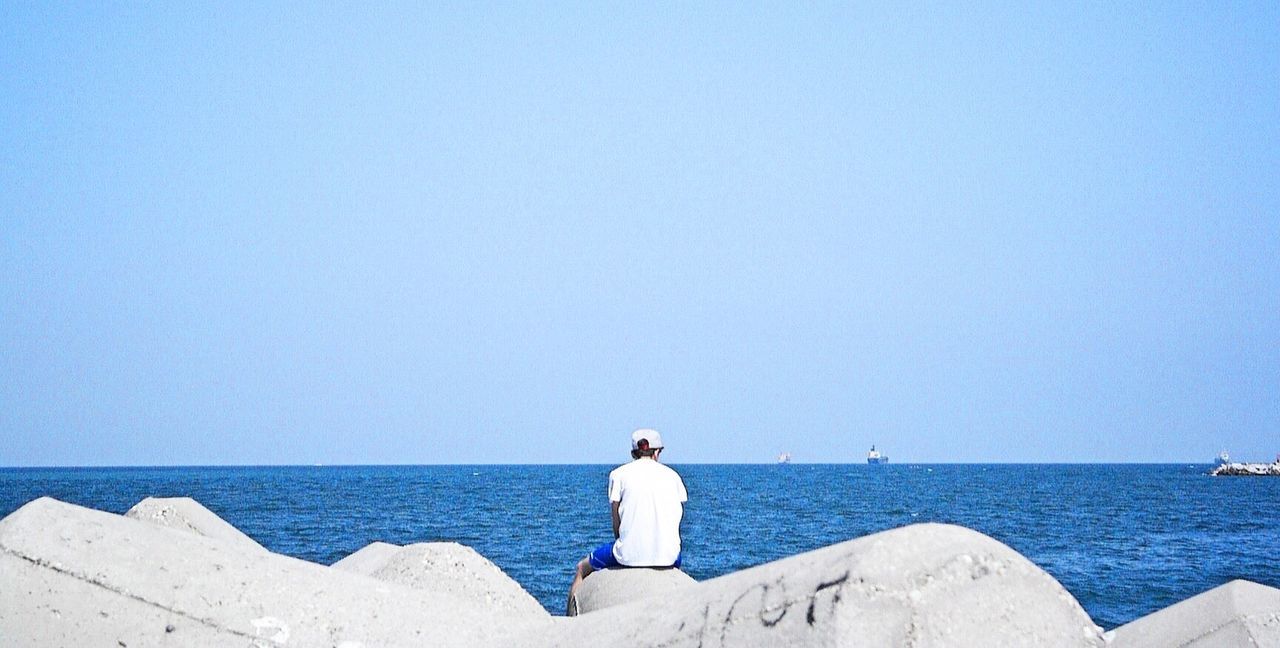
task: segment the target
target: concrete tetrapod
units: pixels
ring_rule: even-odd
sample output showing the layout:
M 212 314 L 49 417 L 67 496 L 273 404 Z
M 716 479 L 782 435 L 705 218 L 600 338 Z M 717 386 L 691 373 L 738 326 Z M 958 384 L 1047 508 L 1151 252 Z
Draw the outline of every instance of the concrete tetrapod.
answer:
M 1110 633 L 1114 648 L 1156 648 L 1252 646 L 1280 648 L 1280 590 L 1245 580 L 1235 580 L 1118 627 Z
M 535 634 L 547 623 L 519 622 L 513 619 L 495 623 L 492 615 L 464 600 L 441 593 L 426 592 L 267 552 L 245 551 L 243 547 L 41 497 L 0 521 L 0 635 L 5 646 L 67 646 L 94 643 L 111 646 L 179 645 L 184 646 L 485 646 Z
M 524 619 L 549 620 L 551 615 L 532 596 L 496 565 L 471 548 L 452 542 L 433 542 L 407 545 L 392 553 L 379 565 L 368 573 L 370 577 L 420 590 L 443 593 L 469 602 L 477 609 L 481 609 L 494 618 L 506 620 Z
M 863 537 L 681 588 L 662 597 L 598 610 L 510 644 L 524 646 L 654 646 L 673 647 L 845 646 L 982 647 L 1012 646 L 1103 647 L 1102 631 L 1057 580 L 1008 547 L 978 532 L 952 525 L 920 524 Z
M 401 550 L 403 546 L 381 542 L 373 542 L 332 564 L 332 568 L 348 571 L 368 576 L 381 567 L 396 553 Z
M 148 497 L 140 501 L 124 515 L 127 517 L 212 538 L 236 545 L 248 550 L 267 551 L 264 547 L 193 499 L 187 497 L 165 498 Z
M 569 603 L 569 616 L 575 616 L 647 598 L 665 596 L 677 590 L 696 584 L 694 579 L 678 569 L 627 568 L 595 571 L 582 581 Z

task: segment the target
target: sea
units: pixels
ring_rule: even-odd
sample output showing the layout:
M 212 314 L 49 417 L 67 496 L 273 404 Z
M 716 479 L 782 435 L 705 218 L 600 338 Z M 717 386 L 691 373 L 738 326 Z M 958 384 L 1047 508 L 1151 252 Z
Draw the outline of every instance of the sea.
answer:
M 1208 477 L 1209 465 L 1029 465 L 891 464 L 675 465 L 690 493 L 682 526 L 684 570 L 699 581 L 869 534 L 921 522 L 955 523 L 980 531 L 1015 549 L 1058 579 L 1099 625 L 1108 630 L 1239 577 L 1280 588 L 1280 478 Z M 605 483 L 612 465 L 433 465 L 425 466 L 359 466 L 0 468 L 0 517 L 41 496 L 120 514 L 144 497 L 191 496 L 272 551 L 327 565 L 375 541 L 399 544 L 452 540 L 472 547 L 502 568 L 554 614 L 562 614 L 574 564 L 592 548 L 612 538 Z

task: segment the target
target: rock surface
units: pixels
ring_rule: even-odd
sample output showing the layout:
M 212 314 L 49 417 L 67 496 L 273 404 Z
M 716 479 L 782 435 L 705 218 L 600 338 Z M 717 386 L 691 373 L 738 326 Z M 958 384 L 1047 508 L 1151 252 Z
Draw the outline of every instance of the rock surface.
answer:
M 158 498 L 148 497 L 139 502 L 127 512 L 124 516 L 169 528 L 184 531 L 211 538 L 253 550 L 266 551 L 264 547 L 193 499 L 185 497 L 173 498 Z
M 419 590 L 446 594 L 468 602 L 496 618 L 548 620 L 550 615 L 530 594 L 493 563 L 469 547 L 449 542 L 409 544 L 392 553 L 368 575 L 375 579 L 407 586 Z
M 396 553 L 401 550 L 403 546 L 380 542 L 374 542 L 332 564 L 332 568 L 348 571 L 368 576 L 381 567 Z
M 964 646 L 983 647 L 1011 646 L 1103 647 L 1102 631 L 1055 579 L 1006 546 L 977 532 L 951 525 L 921 524 L 875 534 L 688 586 L 664 596 L 595 611 L 508 645 L 515 646 L 745 646 Z
M 535 633 L 536 624 L 512 619 L 497 620 L 468 601 L 440 593 L 421 591 L 191 533 L 182 532 L 41 497 L 0 521 L 0 635 L 7 646 L 157 646 L 484 646 Z
M 1235 580 L 1117 628 L 1111 634 L 1113 648 L 1181 648 L 1225 646 L 1280 646 L 1280 590 L 1244 580 Z
M 694 579 L 678 569 L 655 569 L 633 568 L 629 569 L 611 569 L 593 572 L 581 584 L 569 604 L 571 617 L 644 599 L 665 596 L 697 583 Z

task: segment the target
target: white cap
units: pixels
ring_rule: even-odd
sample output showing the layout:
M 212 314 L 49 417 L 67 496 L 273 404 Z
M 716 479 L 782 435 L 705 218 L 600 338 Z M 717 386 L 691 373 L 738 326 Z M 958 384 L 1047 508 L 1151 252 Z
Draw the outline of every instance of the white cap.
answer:
M 657 449 L 663 447 L 663 442 L 659 432 L 652 429 L 637 429 L 631 433 L 631 446 L 632 450 L 636 450 L 640 449 L 640 442 L 645 441 L 648 449 Z

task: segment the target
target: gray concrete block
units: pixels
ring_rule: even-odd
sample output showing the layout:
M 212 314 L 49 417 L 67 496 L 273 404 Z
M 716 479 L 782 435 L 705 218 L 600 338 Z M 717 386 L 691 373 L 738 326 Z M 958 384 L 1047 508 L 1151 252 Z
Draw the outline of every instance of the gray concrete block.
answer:
M 0 553 L 0 644 L 10 648 L 157 646 L 179 646 L 252 645 L 249 637 L 224 630 L 173 610 L 126 595 L 111 595 L 91 579 L 81 579 L 34 561 L 8 553 Z
M 391 557 L 401 550 L 402 546 L 381 542 L 373 542 L 332 564 L 330 567 L 364 575 L 370 575 L 385 564 Z
M 6 646 L 104 645 L 261 646 L 478 646 L 517 643 L 552 623 L 495 618 L 471 602 L 445 593 L 422 591 L 263 551 L 253 551 L 222 541 L 42 498 L 29 503 L 0 522 L 0 636 Z
M 1108 633 L 1115 648 L 1198 648 L 1240 646 L 1280 647 L 1280 590 L 1245 580 L 1235 580 L 1133 621 Z
M 1054 578 L 1008 547 L 977 532 L 951 525 L 921 524 L 875 534 L 681 588 L 665 596 L 598 610 L 515 642 L 510 646 L 748 646 L 875 646 L 951 647 L 1104 646 L 1103 634 L 1074 599 Z
M 368 574 L 373 578 L 410 587 L 419 590 L 447 594 L 470 603 L 477 609 L 500 619 L 549 619 L 550 615 L 532 596 L 496 565 L 469 547 L 450 542 L 410 544 L 390 554 L 384 563 Z
M 188 497 L 166 498 L 157 498 L 149 497 L 140 501 L 124 515 L 127 517 L 231 543 L 246 549 L 261 551 L 267 551 L 261 545 L 232 525 L 225 521 L 196 501 Z
M 632 568 L 596 571 L 583 580 L 575 594 L 569 601 L 570 617 L 653 597 L 665 596 L 679 589 L 696 584 L 694 579 L 678 569 L 659 569 Z

